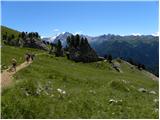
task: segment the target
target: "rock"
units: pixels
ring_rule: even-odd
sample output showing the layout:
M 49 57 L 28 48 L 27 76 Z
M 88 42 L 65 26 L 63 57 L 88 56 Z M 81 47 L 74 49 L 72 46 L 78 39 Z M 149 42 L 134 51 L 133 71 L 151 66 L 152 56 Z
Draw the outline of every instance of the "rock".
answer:
M 156 92 L 155 91 L 151 91 L 148 93 L 152 94 L 156 94 Z
M 141 92 L 147 92 L 147 90 L 143 88 L 139 88 L 138 91 Z
M 113 62 L 112 65 L 113 68 L 117 71 L 121 73 L 122 73 L 122 70 L 120 68 L 120 64 L 117 62 Z
M 112 104 L 122 105 L 123 101 L 121 98 L 121 100 L 117 100 L 111 99 L 110 98 L 109 103 Z
M 103 57 L 98 57 L 98 60 L 101 61 L 105 60 L 105 58 Z
M 33 39 L 28 38 L 25 40 L 23 40 L 23 45 L 24 47 L 37 48 L 39 49 L 48 51 L 48 50 L 47 46 L 43 43 L 44 42 L 38 39 L 33 38 Z
M 110 105 L 112 103 L 117 103 L 117 101 L 113 99 L 110 99 L 109 101 Z

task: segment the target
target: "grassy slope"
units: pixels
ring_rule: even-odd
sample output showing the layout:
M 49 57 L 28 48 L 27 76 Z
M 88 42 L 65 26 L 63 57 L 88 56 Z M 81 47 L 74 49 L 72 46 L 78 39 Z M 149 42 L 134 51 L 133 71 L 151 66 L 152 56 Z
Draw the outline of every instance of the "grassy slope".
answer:
M 4 33 L 5 35 L 7 31 L 7 35 L 10 36 L 13 34 L 14 34 L 15 38 L 17 38 L 20 32 L 16 30 L 9 28 L 5 26 L 1 26 L 1 34 L 3 37 Z
M 1 50 L 2 54 L 1 56 L 1 60 L 2 70 L 7 68 L 11 65 L 11 61 L 13 57 L 14 58 L 16 59 L 18 64 L 19 64 L 25 61 L 24 57 L 26 52 L 31 52 L 38 53 L 43 51 L 41 51 L 36 49 L 28 48 L 20 48 L 12 46 L 4 45 L 2 45 Z
M 119 73 L 112 69 L 110 64 L 103 62 L 99 63 L 99 67 L 96 67 L 97 63 L 84 64 L 82 63 L 77 63 L 70 61 L 63 57 L 58 58 L 48 55 L 42 55 L 35 58 L 37 60 L 28 67 L 24 69 L 17 73 L 14 77 L 15 85 L 3 91 L 2 96 L 2 110 L 2 118 L 158 118 L 158 112 L 155 112 L 155 109 L 159 106 L 152 100 L 158 99 L 158 83 L 150 79 L 143 75 L 140 71 L 136 70 L 132 70 L 127 64 L 121 62 L 121 67 L 124 73 Z M 155 95 L 147 93 L 143 93 L 136 90 L 140 88 L 144 88 L 148 90 L 153 90 L 157 92 L 157 94 Z M 112 104 L 109 103 L 109 99 L 122 100 L 122 103 Z M 66 95 L 60 95 L 57 91 L 58 87 L 59 88 L 66 91 Z M 2 56 L 6 53 L 2 52 Z

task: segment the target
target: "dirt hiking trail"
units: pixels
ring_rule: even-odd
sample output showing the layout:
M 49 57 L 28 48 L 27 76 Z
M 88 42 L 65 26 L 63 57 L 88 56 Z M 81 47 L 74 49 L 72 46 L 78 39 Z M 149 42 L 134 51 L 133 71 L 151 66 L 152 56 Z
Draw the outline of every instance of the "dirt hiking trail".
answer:
M 2 89 L 10 85 L 11 85 L 13 79 L 13 75 L 17 72 L 24 68 L 25 68 L 31 64 L 32 63 L 31 59 L 29 62 L 26 62 L 26 61 L 17 66 L 16 67 L 16 71 L 11 71 L 10 69 L 12 68 L 10 67 L 2 72 L 1 75 L 1 87 Z M 42 55 L 46 53 L 38 53 L 40 54 L 36 54 L 36 56 Z
M 32 61 L 28 62 L 29 63 L 25 62 L 21 64 L 16 67 L 16 71 L 11 71 L 9 70 L 10 68 L 6 70 L 3 71 L 3 73 L 1 73 L 1 88 L 4 89 L 2 88 L 6 87 L 12 83 L 13 75 L 20 70 L 26 67 L 32 63 Z

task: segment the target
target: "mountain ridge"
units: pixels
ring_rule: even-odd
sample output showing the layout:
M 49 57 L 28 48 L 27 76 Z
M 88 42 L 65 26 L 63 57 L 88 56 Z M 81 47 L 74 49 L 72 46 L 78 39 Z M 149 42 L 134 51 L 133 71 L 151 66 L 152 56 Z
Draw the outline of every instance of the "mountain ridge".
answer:
M 139 63 L 144 64 L 149 71 L 157 75 L 158 77 L 159 71 L 159 61 L 158 56 L 159 40 L 158 36 L 148 35 L 131 35 L 123 36 L 111 34 L 105 35 L 107 34 L 105 34 L 98 36 L 93 37 L 91 36 L 81 34 L 80 37 L 85 37 L 87 38 L 89 43 L 94 50 L 96 51 L 99 56 L 105 56 L 106 54 L 110 54 L 115 58 L 120 57 L 126 60 L 127 60 L 131 59 L 137 63 Z M 59 38 L 61 40 L 63 47 L 65 47 L 67 43 L 66 42 L 67 37 L 70 35 L 72 35 L 72 33 L 67 32 L 63 34 L 61 34 L 54 39 L 56 42 Z

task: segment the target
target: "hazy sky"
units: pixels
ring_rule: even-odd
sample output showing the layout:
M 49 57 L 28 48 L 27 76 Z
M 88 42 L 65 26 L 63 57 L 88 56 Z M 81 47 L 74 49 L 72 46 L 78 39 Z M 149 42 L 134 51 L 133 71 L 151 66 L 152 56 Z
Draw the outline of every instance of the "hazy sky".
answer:
M 140 2 L 111 2 L 81 2 L 67 2 L 63 1 L 57 2 L 50 1 L 46 2 L 42 1 L 36 2 L 31 1 L 21 2 L 12 2 L 2 1 L 2 25 L 4 25 L 20 31 L 29 31 L 27 32 L 35 31 L 39 32 L 41 36 L 52 36 L 58 33 L 63 32 L 68 32 L 84 34 L 93 35 L 98 35 L 111 33 L 112 34 L 126 35 L 133 34 L 152 34 L 158 32 L 158 2 L 154 0 L 146 1 L 144 2 L 143 0 Z

